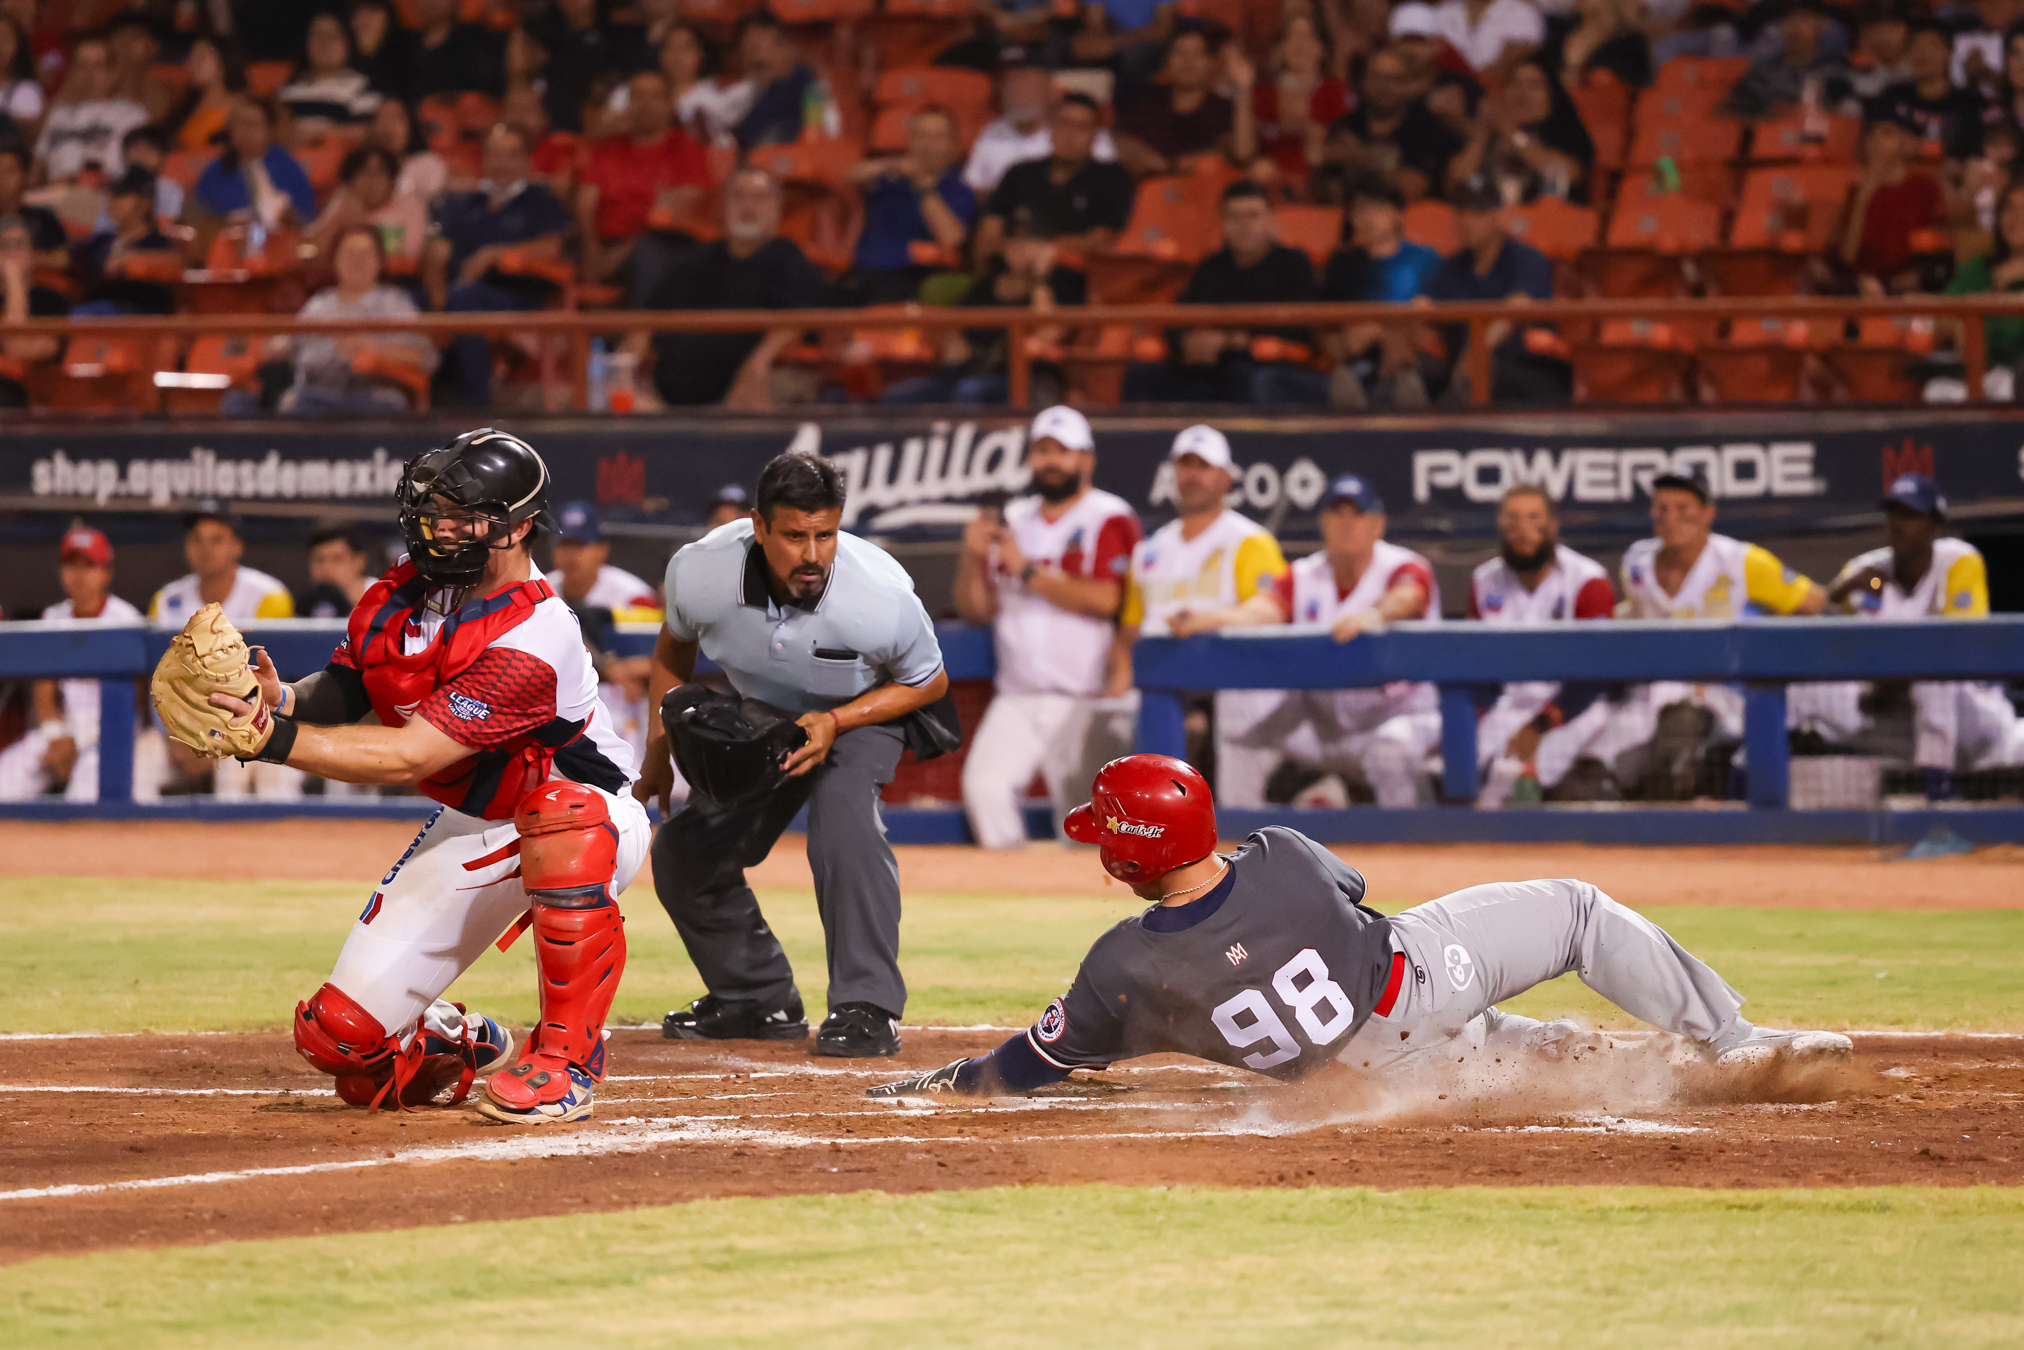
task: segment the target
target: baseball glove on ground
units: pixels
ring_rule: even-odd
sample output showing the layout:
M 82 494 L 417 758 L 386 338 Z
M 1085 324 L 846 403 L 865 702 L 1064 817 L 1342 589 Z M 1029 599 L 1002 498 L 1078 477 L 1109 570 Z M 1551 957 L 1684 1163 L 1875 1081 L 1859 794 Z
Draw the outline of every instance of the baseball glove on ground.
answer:
M 167 734 L 202 756 L 214 759 L 252 755 L 264 745 L 272 730 L 271 714 L 262 701 L 247 644 L 216 602 L 201 607 L 172 641 L 150 683 L 153 704 Z M 209 702 L 215 692 L 252 701 L 258 709 L 253 716 L 235 719 L 232 713 Z

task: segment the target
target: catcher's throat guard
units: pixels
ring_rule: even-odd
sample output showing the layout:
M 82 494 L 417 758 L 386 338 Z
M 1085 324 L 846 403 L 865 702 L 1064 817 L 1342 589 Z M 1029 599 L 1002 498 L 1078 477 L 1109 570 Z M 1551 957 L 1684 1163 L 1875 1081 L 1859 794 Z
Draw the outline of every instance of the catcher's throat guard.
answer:
M 807 742 L 807 735 L 790 713 L 757 700 L 740 698 L 696 684 L 684 684 L 668 692 L 661 703 L 660 714 L 676 764 L 693 791 L 713 804 L 728 804 L 769 791 L 784 780 L 783 764 L 788 755 Z

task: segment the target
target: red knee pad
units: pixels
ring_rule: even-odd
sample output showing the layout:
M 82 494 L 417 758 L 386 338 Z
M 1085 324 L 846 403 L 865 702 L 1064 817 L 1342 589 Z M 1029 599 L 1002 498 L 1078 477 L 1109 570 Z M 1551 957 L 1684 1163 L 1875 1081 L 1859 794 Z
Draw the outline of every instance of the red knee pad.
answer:
M 550 1055 L 586 1068 L 594 1079 L 602 1079 L 604 1062 L 602 1030 L 624 969 L 626 952 L 621 913 L 609 899 L 590 907 L 563 907 L 536 900 L 533 907 L 537 965 L 540 980 L 541 1022 L 528 1042 L 527 1055 Z
M 377 1019 L 335 986 L 326 982 L 310 999 L 297 1005 L 293 1027 L 295 1048 L 316 1069 L 340 1077 L 377 1077 L 388 1072 L 401 1051 Z
M 520 861 L 523 887 L 533 895 L 556 894 L 587 898 L 608 894 L 615 872 L 618 835 L 603 794 L 575 782 L 547 782 L 523 800 L 514 818 L 521 840 Z

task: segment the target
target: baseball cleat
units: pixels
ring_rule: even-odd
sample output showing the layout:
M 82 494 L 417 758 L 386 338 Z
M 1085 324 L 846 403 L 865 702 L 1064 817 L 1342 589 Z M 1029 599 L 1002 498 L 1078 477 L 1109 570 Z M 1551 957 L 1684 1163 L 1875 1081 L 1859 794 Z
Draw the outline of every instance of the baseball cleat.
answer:
M 1714 1056 L 1716 1065 L 1723 1068 L 1758 1068 L 1777 1063 L 1816 1063 L 1847 1059 L 1852 1054 L 1853 1044 L 1849 1037 L 1837 1033 L 1808 1030 L 1780 1031 L 1755 1026 L 1745 1038 Z
M 817 1032 L 815 1051 L 817 1055 L 840 1057 L 882 1057 L 897 1054 L 901 1046 L 897 1016 L 869 1002 L 842 1003 L 832 1010 Z
M 808 1027 L 802 1003 L 798 997 L 769 1012 L 760 1012 L 756 1004 L 724 1001 L 711 993 L 692 1003 L 689 1008 L 670 1011 L 663 1019 L 663 1038 L 693 1040 L 797 1040 L 807 1037 Z
M 592 1114 L 594 1085 L 590 1075 L 573 1063 L 565 1069 L 566 1082 L 559 1096 L 552 1096 L 559 1080 L 555 1072 L 527 1061 L 489 1077 L 477 1101 L 477 1112 L 492 1120 L 507 1124 L 540 1125 L 584 1120 Z
M 868 1087 L 865 1091 L 866 1097 L 876 1099 L 894 1099 L 903 1097 L 960 1094 L 963 1090 L 958 1081 L 959 1072 L 970 1062 L 967 1057 L 943 1066 L 899 1080 Z

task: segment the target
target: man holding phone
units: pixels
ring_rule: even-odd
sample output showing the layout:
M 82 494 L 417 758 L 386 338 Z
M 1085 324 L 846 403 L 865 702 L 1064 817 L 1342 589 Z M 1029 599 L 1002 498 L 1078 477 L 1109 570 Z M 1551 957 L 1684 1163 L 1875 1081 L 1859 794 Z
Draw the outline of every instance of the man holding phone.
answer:
M 966 530 L 955 583 L 955 603 L 965 621 L 993 626 L 997 659 L 994 697 L 976 734 L 962 772 L 964 800 L 973 835 L 985 848 L 1014 849 L 1026 842 L 1021 798 L 1037 770 L 1044 776 L 1059 819 L 1084 796 L 1095 767 L 1086 753 L 1132 551 L 1141 536 L 1138 518 L 1125 500 L 1090 486 L 1095 461 L 1093 435 L 1086 417 L 1070 407 L 1055 405 L 1035 417 L 1028 439 L 1032 493 L 1005 504 L 986 502 Z

